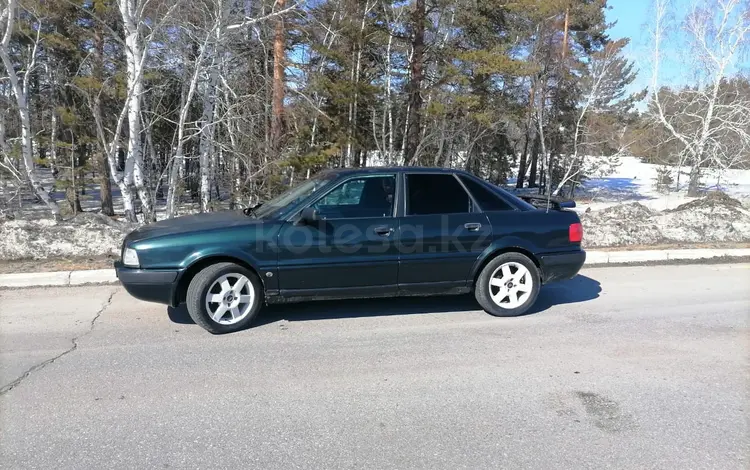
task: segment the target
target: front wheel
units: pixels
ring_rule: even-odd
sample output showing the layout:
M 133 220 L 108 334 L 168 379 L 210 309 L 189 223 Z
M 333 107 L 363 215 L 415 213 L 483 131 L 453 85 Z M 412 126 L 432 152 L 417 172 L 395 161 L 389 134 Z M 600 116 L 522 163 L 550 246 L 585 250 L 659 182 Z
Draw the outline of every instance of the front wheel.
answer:
M 475 287 L 475 297 L 484 310 L 492 315 L 505 317 L 522 315 L 528 311 L 536 301 L 541 285 L 539 271 L 534 263 L 525 255 L 518 253 L 504 253 L 491 260 L 483 269 L 477 279 L 477 283 Z
M 195 323 L 214 334 L 220 334 L 234 332 L 247 328 L 258 314 L 262 301 L 263 290 L 259 279 L 254 273 L 243 267 L 233 263 L 217 263 L 202 270 L 192 279 L 187 290 L 186 303 L 189 315 Z

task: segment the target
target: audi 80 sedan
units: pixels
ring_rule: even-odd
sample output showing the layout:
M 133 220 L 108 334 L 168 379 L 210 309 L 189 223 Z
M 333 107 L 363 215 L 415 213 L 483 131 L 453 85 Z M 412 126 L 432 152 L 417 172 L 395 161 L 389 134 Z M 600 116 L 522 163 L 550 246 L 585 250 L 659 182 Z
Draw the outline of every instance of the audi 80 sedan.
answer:
M 457 170 L 407 167 L 326 170 L 271 200 L 247 209 L 186 216 L 150 224 L 131 232 L 124 240 L 121 259 L 115 263 L 118 278 L 130 294 L 139 299 L 174 306 L 185 303 L 191 319 L 213 334 L 233 332 L 249 327 L 264 304 L 310 300 L 413 295 L 460 294 L 473 292 L 479 305 L 492 316 L 518 316 L 528 311 L 534 304 L 543 284 L 576 276 L 587 256 L 581 247 L 582 226 L 576 213 L 567 209 L 575 203 L 544 200 L 542 207 L 531 198 L 524 200 L 469 173 Z

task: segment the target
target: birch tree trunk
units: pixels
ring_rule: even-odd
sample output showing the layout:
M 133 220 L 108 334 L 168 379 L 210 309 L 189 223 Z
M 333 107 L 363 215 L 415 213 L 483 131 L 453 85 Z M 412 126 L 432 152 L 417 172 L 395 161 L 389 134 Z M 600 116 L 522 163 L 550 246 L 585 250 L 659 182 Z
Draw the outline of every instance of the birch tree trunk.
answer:
M 124 174 L 118 171 L 117 156 L 119 149 L 119 141 L 127 108 L 123 108 L 119 116 L 115 131 L 112 140 L 108 143 L 104 129 L 103 120 L 101 114 L 101 101 L 98 94 L 91 103 L 91 107 L 96 127 L 97 136 L 104 150 L 106 162 L 108 165 L 111 175 L 119 189 L 121 194 L 125 216 L 128 221 L 136 221 L 135 213 L 134 209 L 131 182 L 125 179 Z
M 203 58 L 209 49 L 209 45 L 211 33 L 208 33 L 205 42 L 201 45 L 199 54 L 195 61 L 194 68 L 188 86 L 187 91 L 182 93 L 180 112 L 177 127 L 177 143 L 169 175 L 169 184 L 167 198 L 167 205 L 166 210 L 168 218 L 173 218 L 177 213 L 177 206 L 182 187 L 181 177 L 184 173 L 185 162 L 184 153 L 184 145 L 186 141 L 185 131 L 185 127 L 189 110 L 196 91 L 199 76 L 202 69 Z
M 201 207 L 201 212 L 206 212 L 210 210 L 209 206 L 211 199 L 211 157 L 214 150 L 213 140 L 214 136 L 214 123 L 216 92 L 219 76 L 216 60 L 214 59 L 209 70 L 209 75 L 203 95 L 203 109 L 200 124 L 200 141 L 199 148 Z M 214 58 L 217 54 L 218 56 L 216 47 L 212 48 Z
M 535 101 L 535 82 L 532 78 L 529 94 L 529 103 L 525 125 L 524 142 L 523 152 L 520 157 L 518 175 L 516 184 L 516 188 L 523 188 L 525 176 L 527 168 L 527 159 L 529 147 L 529 141 L 534 134 L 532 128 L 533 108 Z
M 388 128 L 387 132 L 388 138 L 387 148 L 385 140 L 382 147 L 387 149 L 387 155 L 386 162 L 389 166 L 393 163 L 394 151 L 394 138 L 395 136 L 394 127 L 392 93 L 392 73 L 393 75 L 391 54 L 392 48 L 393 36 L 389 30 L 386 54 L 386 112 L 383 116 L 383 139 L 385 139 L 386 132 L 385 129 L 387 118 Z
M 6 112 L 0 110 L 0 152 L 2 155 L 2 160 L 0 160 L 0 167 L 11 174 L 16 179 L 18 183 L 23 183 L 21 176 L 16 167 L 10 159 L 10 149 L 6 140 L 6 126 L 5 122 L 6 116 Z
M 57 112 L 53 109 L 51 113 L 51 124 L 50 147 L 50 166 L 52 171 L 53 177 L 56 177 L 58 173 L 57 162 Z
M 128 125 L 128 149 L 125 167 L 124 182 L 132 181 L 140 199 L 145 222 L 156 221 L 150 192 L 146 184 L 143 157 L 143 148 L 141 138 L 141 101 L 144 90 L 143 85 L 143 70 L 146 51 L 141 36 L 141 16 L 144 5 L 138 0 L 119 0 L 119 6 L 125 32 L 125 53 L 127 68 L 127 74 L 128 96 L 126 101 Z
M 0 14 L 0 21 L 4 22 L 5 29 L 0 47 L 0 57 L 5 67 L 11 87 L 16 100 L 21 127 L 21 150 L 27 178 L 36 196 L 41 200 L 56 219 L 60 219 L 60 211 L 59 207 L 42 185 L 38 176 L 34 163 L 31 122 L 28 101 L 28 81 L 30 71 L 34 69 L 41 28 L 37 28 L 37 33 L 26 72 L 23 77 L 23 83 L 19 82 L 19 78 L 9 55 L 9 47 L 14 28 L 15 12 L 17 5 L 17 0 L 8 0 L 7 4 Z

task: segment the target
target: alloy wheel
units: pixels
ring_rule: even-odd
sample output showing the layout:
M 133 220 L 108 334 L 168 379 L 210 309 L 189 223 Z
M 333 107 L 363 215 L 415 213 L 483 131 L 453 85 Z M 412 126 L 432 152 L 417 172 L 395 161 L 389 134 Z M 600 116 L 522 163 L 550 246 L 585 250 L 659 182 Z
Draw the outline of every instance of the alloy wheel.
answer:
M 244 275 L 237 273 L 230 273 L 221 276 L 217 280 L 213 282 L 206 295 L 206 308 L 209 316 L 214 322 L 225 325 L 231 325 L 240 321 L 248 315 L 251 311 L 255 301 L 255 292 L 251 281 Z
M 533 277 L 527 268 L 522 264 L 515 262 L 507 262 L 496 269 L 490 278 L 490 295 L 494 303 L 500 307 L 506 309 L 514 309 L 524 304 L 530 298 L 533 288 Z

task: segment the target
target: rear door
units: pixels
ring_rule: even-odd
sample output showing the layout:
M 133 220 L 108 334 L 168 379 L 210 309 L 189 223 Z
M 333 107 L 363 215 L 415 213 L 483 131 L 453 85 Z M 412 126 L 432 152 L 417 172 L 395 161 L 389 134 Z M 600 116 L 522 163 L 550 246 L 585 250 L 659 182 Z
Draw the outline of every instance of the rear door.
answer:
M 401 256 L 398 279 L 399 288 L 408 291 L 421 290 L 436 291 L 465 286 L 475 261 L 491 242 L 492 230 L 488 219 L 455 176 L 450 173 L 427 173 L 415 172 L 405 174 L 405 202 L 404 213 L 399 222 L 398 245 Z

